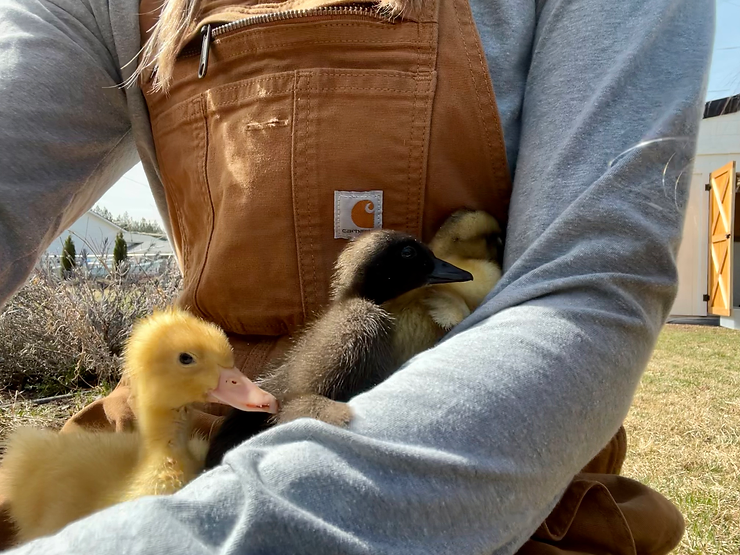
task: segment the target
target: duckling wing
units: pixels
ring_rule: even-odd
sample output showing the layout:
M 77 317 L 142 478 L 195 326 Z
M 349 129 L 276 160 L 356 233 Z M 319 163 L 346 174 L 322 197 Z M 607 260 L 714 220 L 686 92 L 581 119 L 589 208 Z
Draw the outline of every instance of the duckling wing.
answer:
M 0 494 L 8 501 L 10 516 L 17 526 L 19 539 L 25 541 L 55 532 L 73 521 L 113 504 L 117 497 L 117 489 L 125 483 L 138 459 L 138 438 L 134 433 L 91 433 L 83 432 L 60 434 L 54 431 L 23 427 L 15 430 L 8 439 L 0 470 Z
M 283 404 L 292 402 L 291 418 L 314 417 L 325 409 L 345 424 L 347 413 L 333 404 L 322 401 L 318 396 L 334 401 L 344 402 L 382 382 L 398 367 L 393 346 L 394 319 L 385 309 L 362 299 L 351 299 L 336 303 L 320 318 L 307 328 L 282 363 L 269 373 L 260 385 L 279 399 Z M 226 452 L 273 425 L 276 421 L 269 414 L 234 410 L 227 415 L 222 426 L 211 442 L 205 465 L 208 470 L 220 463 Z
M 308 393 L 322 395 L 332 400 L 345 402 L 356 395 L 373 387 L 388 377 L 397 367 L 393 346 L 394 320 L 387 311 L 375 304 L 360 298 L 353 298 L 334 304 L 325 315 L 307 330 L 277 372 L 287 383 L 285 400 Z

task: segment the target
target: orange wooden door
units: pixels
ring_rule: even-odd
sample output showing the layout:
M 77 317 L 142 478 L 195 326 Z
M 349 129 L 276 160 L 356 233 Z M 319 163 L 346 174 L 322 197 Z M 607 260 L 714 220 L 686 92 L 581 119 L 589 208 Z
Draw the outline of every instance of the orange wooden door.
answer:
M 733 247 L 734 235 L 733 226 L 735 210 L 735 163 L 734 161 L 710 173 L 709 224 L 708 303 L 707 310 L 708 314 L 724 316 L 730 316 L 732 311 L 733 263 Z

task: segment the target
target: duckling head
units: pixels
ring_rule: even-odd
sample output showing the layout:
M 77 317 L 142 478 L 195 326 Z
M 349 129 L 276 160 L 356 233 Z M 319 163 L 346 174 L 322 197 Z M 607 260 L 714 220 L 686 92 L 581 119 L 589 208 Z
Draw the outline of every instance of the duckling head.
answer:
M 444 259 L 451 255 L 463 258 L 482 260 L 491 260 L 497 262 L 500 266 L 503 262 L 503 231 L 495 218 L 486 212 L 479 210 L 461 209 L 452 214 L 439 229 L 429 244 L 433 252 Z
M 417 288 L 433 284 L 470 281 L 474 278 L 470 273 L 436 257 L 428 247 L 410 235 L 401 232 L 388 230 L 379 230 L 366 233 L 347 245 L 338 258 L 333 285 L 333 298 L 338 299 L 356 296 L 381 304 Z
M 226 335 L 218 326 L 203 320 L 183 310 L 172 308 L 154 314 L 140 321 L 134 326 L 125 349 L 125 372 L 130 378 L 132 394 L 138 406 L 156 407 L 164 409 L 177 409 L 190 403 L 210 401 L 223 403 L 245 411 L 277 412 L 277 402 L 274 397 L 257 386 L 235 368 L 233 352 Z

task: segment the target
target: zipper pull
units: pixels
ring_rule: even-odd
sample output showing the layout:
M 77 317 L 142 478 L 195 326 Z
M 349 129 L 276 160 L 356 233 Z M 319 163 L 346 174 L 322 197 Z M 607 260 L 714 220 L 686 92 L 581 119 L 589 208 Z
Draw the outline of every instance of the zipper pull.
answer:
M 211 24 L 206 24 L 201 29 L 202 41 L 199 67 L 198 74 L 198 79 L 205 77 L 207 71 L 211 41 Z

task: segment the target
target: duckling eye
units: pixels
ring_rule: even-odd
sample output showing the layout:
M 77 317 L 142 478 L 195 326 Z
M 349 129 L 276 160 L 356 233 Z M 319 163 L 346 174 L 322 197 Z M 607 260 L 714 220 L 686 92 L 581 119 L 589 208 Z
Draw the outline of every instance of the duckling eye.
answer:
M 402 249 L 401 253 L 401 257 L 404 258 L 409 259 L 415 257 L 417 253 L 415 249 L 411 246 L 407 246 Z
M 188 353 L 180 353 L 179 358 L 179 362 L 184 365 L 188 365 L 193 364 L 194 360 L 193 356 Z

